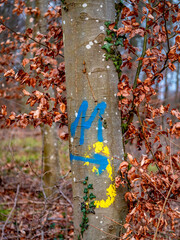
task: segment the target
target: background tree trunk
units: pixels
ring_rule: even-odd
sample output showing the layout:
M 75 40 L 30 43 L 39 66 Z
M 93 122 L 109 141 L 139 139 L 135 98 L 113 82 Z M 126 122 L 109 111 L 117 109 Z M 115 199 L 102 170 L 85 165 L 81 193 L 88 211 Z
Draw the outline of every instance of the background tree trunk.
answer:
M 37 33 L 35 30 L 34 21 L 32 23 L 30 20 L 32 16 L 28 14 L 26 16 L 26 22 L 25 20 L 26 25 L 26 29 L 30 28 L 31 29 L 33 30 L 33 38 L 35 38 Z M 29 104 L 26 104 L 28 97 L 29 96 L 25 96 L 25 102 L 23 99 L 22 104 L 26 105 L 24 107 L 25 112 L 30 112 L 31 110 L 31 108 Z M 26 6 L 29 8 L 35 8 L 35 2 L 33 2 L 29 0 L 26 1 Z M 30 59 L 34 57 L 34 55 L 32 51 L 28 51 L 24 57 L 26 59 Z M 25 65 L 24 70 L 25 68 L 25 72 L 30 73 L 30 63 L 31 65 L 30 61 L 29 63 Z M 33 92 L 31 91 L 35 91 L 34 90 L 32 86 L 26 86 L 26 90 L 31 93 Z M 33 20 L 35 20 L 34 18 Z
M 180 67 L 180 63 L 177 63 L 177 68 L 176 83 L 176 87 L 175 98 L 175 102 L 177 102 L 177 108 L 179 108 L 180 107 L 180 103 L 179 88 L 179 79 Z
M 100 48 L 104 45 L 104 40 L 106 33 L 104 22 L 109 21 L 114 21 L 115 15 L 114 0 L 107 0 L 87 1 L 84 3 L 78 0 L 75 1 L 69 0 L 61 7 L 69 11 L 63 11 L 63 22 L 67 87 L 70 140 L 70 156 L 72 163 L 74 210 L 75 240 L 82 229 L 79 226 L 82 221 L 81 203 L 84 202 L 83 196 L 85 196 L 84 189 L 88 187 L 81 182 L 88 176 L 88 184 L 93 184 L 94 189 L 90 191 L 96 196 L 95 203 L 95 214 L 88 214 L 89 222 L 89 227 L 84 233 L 83 239 L 89 240 L 96 239 L 116 239 L 121 230 L 119 225 L 113 222 L 112 220 L 122 223 L 125 218 L 127 211 L 127 206 L 124 199 L 124 195 L 127 189 L 123 188 L 116 190 L 114 180 L 120 163 L 123 158 L 123 153 L 120 112 L 118 110 L 118 101 L 116 95 L 117 91 L 118 77 L 112 62 L 104 60 L 105 51 Z M 104 157 L 102 162 L 98 159 Z M 107 159 L 108 165 L 104 166 Z M 99 175 L 95 173 L 99 169 Z M 84 113 L 81 115 L 81 109 Z
M 48 196 L 53 193 L 53 188 L 58 181 L 60 176 L 60 163 L 58 149 L 58 144 L 57 131 L 55 123 L 53 123 L 51 127 L 49 125 L 45 125 L 41 126 L 43 144 L 42 145 L 43 149 L 42 149 L 43 171 L 43 176 L 45 191 L 46 195 Z M 47 23 L 45 18 L 44 17 L 45 12 L 48 10 L 48 5 L 49 1 L 47 0 L 36 0 L 36 5 L 40 10 L 40 16 L 36 19 L 37 27 L 36 25 L 37 31 L 38 31 L 43 34 L 46 34 L 47 28 Z M 52 98 L 53 96 L 54 98 L 54 92 L 52 88 L 49 88 L 48 92 Z M 51 105 L 50 108 L 52 107 Z
M 163 104 L 166 105 L 167 105 L 169 101 L 168 96 L 169 98 L 168 93 L 168 86 L 169 88 L 168 83 L 168 75 L 167 77 L 168 72 L 166 68 L 164 79 L 165 83 L 164 96 L 164 100 Z

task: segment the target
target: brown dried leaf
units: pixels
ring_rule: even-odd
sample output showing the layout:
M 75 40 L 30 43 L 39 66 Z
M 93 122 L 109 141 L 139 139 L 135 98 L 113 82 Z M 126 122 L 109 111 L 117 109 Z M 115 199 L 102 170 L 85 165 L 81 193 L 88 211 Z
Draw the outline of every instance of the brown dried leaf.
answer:
M 61 112 L 64 113 L 65 113 L 66 109 L 66 105 L 63 103 L 61 103 L 60 108 Z
M 180 112 L 176 109 L 172 109 L 171 114 L 180 120 Z
M 9 117 L 10 120 L 15 120 L 16 114 L 13 112 L 12 111 Z
M 113 30 L 116 24 L 117 23 L 113 23 L 109 25 L 109 29 L 112 30 Z
M 124 161 L 120 164 L 119 169 L 119 170 L 123 176 L 124 178 L 124 174 L 127 172 L 128 168 L 128 164 L 129 166 L 128 162 Z M 122 181 L 121 184 L 123 184 Z
M 1 108 L 1 112 L 3 116 L 6 116 L 7 114 L 7 107 L 4 105 L 2 105 Z
M 28 64 L 30 60 L 26 58 L 24 60 L 23 58 L 22 64 L 24 67 Z
M 66 126 L 64 126 L 60 128 L 58 132 L 58 136 L 62 139 L 64 140 L 68 140 L 68 135 L 69 137 L 68 131 L 68 127 Z
M 172 71 L 176 70 L 176 66 L 170 62 L 168 65 L 169 69 L 173 70 Z
M 6 71 L 6 73 L 4 75 L 5 77 L 12 76 L 12 77 L 15 76 L 15 73 L 13 69 Z
M 153 15 L 149 13 L 148 16 L 148 18 L 154 20 L 154 19 Z
M 43 93 L 37 90 L 32 93 L 39 99 L 43 96 Z
M 176 35 L 175 42 L 178 44 L 180 44 L 180 35 L 178 35 L 177 37 Z
M 23 92 L 25 96 L 30 96 L 31 95 L 27 90 L 23 89 Z

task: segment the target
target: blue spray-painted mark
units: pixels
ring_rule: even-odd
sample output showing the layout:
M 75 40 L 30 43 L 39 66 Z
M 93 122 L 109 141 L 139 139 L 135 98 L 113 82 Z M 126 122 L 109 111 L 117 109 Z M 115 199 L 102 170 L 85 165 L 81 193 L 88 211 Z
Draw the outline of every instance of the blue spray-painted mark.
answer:
M 106 168 L 108 164 L 108 160 L 107 157 L 103 156 L 99 154 L 94 153 L 94 154 L 93 158 L 88 158 L 80 156 L 76 156 L 70 153 L 70 160 L 73 161 L 71 160 L 76 160 L 80 161 L 87 162 L 95 164 L 100 165 L 98 171 L 99 169 L 99 174 L 101 174 Z
M 80 145 L 83 145 L 84 141 L 84 133 L 85 129 L 89 129 L 91 127 L 92 123 L 96 117 L 99 110 L 98 128 L 98 141 L 102 142 L 103 141 L 102 128 L 102 113 L 103 115 L 106 107 L 106 103 L 104 102 L 98 103 L 91 115 L 89 119 L 86 121 L 85 121 L 87 109 L 88 109 L 88 102 L 85 100 L 84 100 L 81 105 L 78 112 L 77 116 L 75 120 L 71 125 L 71 133 L 72 137 L 74 137 L 80 118 L 81 117 L 81 128 L 80 141 Z M 82 115 L 82 118 L 81 116 Z

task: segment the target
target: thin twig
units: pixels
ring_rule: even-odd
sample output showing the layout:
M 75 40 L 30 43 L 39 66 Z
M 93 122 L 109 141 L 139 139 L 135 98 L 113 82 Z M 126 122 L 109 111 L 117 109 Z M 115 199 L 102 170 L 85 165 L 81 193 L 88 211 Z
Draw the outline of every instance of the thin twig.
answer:
M 100 228 L 93 226 L 95 225 L 90 224 L 89 225 L 102 232 L 105 233 L 105 234 L 117 239 L 121 239 L 121 238 L 109 233 L 104 231 L 105 230 L 98 229 Z
M 146 53 L 148 38 L 147 39 L 148 35 L 148 31 L 147 33 L 148 27 L 148 18 L 147 16 L 146 20 L 145 35 L 144 33 L 143 49 L 141 54 L 141 58 L 145 58 L 144 57 Z M 138 67 L 137 68 L 135 77 L 133 85 L 133 91 L 137 86 L 137 80 L 139 77 L 143 62 L 141 59 L 138 63 Z M 128 126 L 132 123 L 134 115 L 134 112 L 132 112 L 132 113 L 129 118 L 127 123 L 128 125 Z M 132 108 L 134 111 L 135 107 L 134 101 L 135 97 L 133 94 Z M 125 149 L 125 144 L 123 140 L 123 146 L 124 144 L 123 148 Z
M 123 227 L 124 227 L 123 224 L 121 224 L 110 218 L 104 215 L 103 214 L 104 217 L 110 220 L 118 225 L 122 226 Z
M 167 195 L 163 205 L 162 209 L 158 222 L 154 236 L 153 240 L 156 240 L 158 232 L 159 227 L 160 225 L 161 219 L 163 215 L 164 210 L 168 199 L 172 189 L 175 181 L 175 179 L 174 179 L 170 188 Z
M 152 83 L 159 75 L 161 73 L 170 65 L 167 64 L 166 66 L 164 63 L 164 65 L 159 72 L 158 71 L 155 75 L 151 80 Z M 177 59 L 171 62 L 173 63 L 179 60 Z
M 143 125 L 141 121 L 141 119 L 139 113 L 139 109 L 137 109 L 137 113 L 136 114 L 138 118 L 139 122 L 140 123 L 143 136 L 149 150 L 150 151 L 153 158 L 155 162 L 155 164 L 157 168 L 159 171 L 159 172 L 163 172 L 162 171 L 159 167 L 156 162 L 156 159 L 152 150 L 148 142 L 144 132 L 143 129 Z
M 28 200 L 26 201 L 20 201 L 19 200 L 18 205 L 23 204 L 21 205 L 30 204 L 40 204 L 41 205 L 45 203 L 42 201 L 38 201 Z M 14 202 L 2 202 L 1 205 L 10 205 L 14 204 Z M 53 203 L 47 203 L 50 205 L 55 204 Z
M 44 240 L 44 232 L 45 231 L 41 230 L 41 239 Z
M 39 180 L 40 177 L 33 169 L 31 165 L 31 163 L 29 159 L 28 164 L 32 172 L 33 172 Z
M 44 183 L 43 179 L 44 173 L 43 175 L 44 169 L 44 146 L 43 146 L 42 145 L 42 149 L 41 164 L 41 179 L 40 183 L 41 189 L 42 190 L 45 201 L 46 202 L 47 202 L 47 198 L 46 194 L 44 190 Z M 44 134 L 43 135 L 44 130 L 44 126 L 42 123 L 41 128 L 41 132 L 43 139 L 42 144 L 44 145 Z M 45 205 L 46 207 L 46 204 Z
M 157 47 L 162 43 L 157 43 L 157 44 L 153 46 L 150 48 L 148 49 L 152 50 L 152 49 Z M 167 39 L 169 40 L 178 35 L 178 33 L 176 33 L 174 34 Z
M 15 210 L 17 203 L 18 197 L 20 186 L 19 184 L 18 184 L 16 193 L 14 201 L 14 203 L 13 207 L 6 220 L 2 228 L 2 233 L 1 240 L 5 239 L 4 238 L 4 231 L 6 226 L 10 219 L 12 215 L 14 210 Z
M 61 187 L 59 187 L 59 192 L 63 197 L 71 206 L 73 209 L 73 205 L 70 199 L 65 195 L 61 189 Z
M 60 177 L 62 179 L 64 179 L 70 174 L 71 170 L 69 170 L 66 174 Z
M 173 6 L 169 8 L 164 11 L 163 12 L 157 19 L 152 22 L 151 27 L 155 24 L 156 24 L 158 20 L 162 17 L 163 17 L 164 14 L 169 11 L 173 9 L 174 7 L 174 5 L 171 5 Z M 176 4 L 178 6 L 180 3 Z
M 164 134 L 160 132 L 160 130 L 153 129 L 153 128 L 142 124 L 143 127 L 148 128 L 154 131 L 159 133 L 160 134 L 165 138 L 166 138 L 167 142 L 168 141 L 177 147 L 180 148 L 180 146 L 175 143 L 171 140 Z
M 164 0 L 164 5 L 163 16 L 165 24 L 165 29 L 167 42 L 168 50 L 166 54 L 166 59 L 164 63 L 164 67 L 165 66 L 168 60 L 168 55 L 170 51 L 170 46 L 169 42 L 168 33 L 166 21 L 165 16 L 165 4 L 166 0 Z

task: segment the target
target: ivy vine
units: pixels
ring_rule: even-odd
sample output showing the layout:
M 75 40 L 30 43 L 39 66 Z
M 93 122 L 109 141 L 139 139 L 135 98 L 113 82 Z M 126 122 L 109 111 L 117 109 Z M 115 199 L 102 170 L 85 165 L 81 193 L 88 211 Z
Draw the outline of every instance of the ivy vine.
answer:
M 81 203 L 81 211 L 83 215 L 82 220 L 81 224 L 80 222 L 81 233 L 78 237 L 78 240 L 80 240 L 82 235 L 82 238 L 84 233 L 88 228 L 89 226 L 88 221 L 89 223 L 88 214 L 92 213 L 95 214 L 95 207 L 96 209 L 95 203 L 93 199 L 97 198 L 96 197 L 92 192 L 90 194 L 90 190 L 94 189 L 93 188 L 93 184 L 88 184 L 88 176 L 86 176 L 84 182 L 83 180 L 84 190 L 85 196 L 83 197 L 84 201 L 82 202 Z
M 122 60 L 120 51 L 118 50 L 118 46 L 123 46 L 123 42 L 125 38 L 125 36 L 117 36 L 117 35 L 114 31 L 109 29 L 109 27 L 111 24 L 112 23 L 108 21 L 104 23 L 107 28 L 106 32 L 107 34 L 107 35 L 104 40 L 106 43 L 101 48 L 106 50 L 105 58 L 107 62 L 110 58 L 112 60 L 118 74 L 118 78 L 120 79 L 121 75 L 121 70 L 120 68 L 122 64 Z M 117 23 L 114 28 L 117 29 Z
M 121 0 L 117 3 L 115 3 L 116 14 L 116 18 L 114 23 L 112 23 L 109 21 L 107 21 L 104 23 L 107 29 L 106 28 L 106 33 L 107 35 L 104 40 L 106 42 L 105 43 L 101 48 L 105 50 L 106 51 L 105 58 L 107 62 L 110 58 L 111 59 L 116 69 L 117 74 L 118 72 L 118 78 L 120 82 L 121 74 L 122 74 L 121 67 L 122 63 L 123 63 L 120 51 L 119 50 L 119 46 L 124 47 L 124 45 L 123 43 L 126 38 L 126 36 L 124 35 L 118 36 L 118 35 L 114 29 L 118 30 L 118 24 L 120 15 L 122 10 L 125 6 Z M 121 117 L 121 124 L 122 134 L 123 134 L 127 131 L 128 127 L 129 124 L 127 119 Z M 121 96 L 118 97 L 120 102 L 125 97 L 121 95 Z M 128 143 L 123 141 L 123 145 L 124 151 L 125 153 L 125 144 Z M 126 159 L 126 156 L 124 156 L 124 159 Z
M 112 60 L 118 74 L 118 78 L 120 79 L 122 73 L 120 68 L 122 64 L 122 61 L 121 54 L 118 48 L 120 46 L 124 47 L 123 43 L 124 39 L 126 39 L 125 35 L 121 36 L 116 35 L 118 34 L 112 29 L 118 29 L 118 23 L 120 14 L 124 6 L 124 4 L 120 1 L 119 3 L 115 3 L 116 15 L 115 23 L 111 23 L 110 21 L 107 21 L 104 23 L 107 29 L 106 30 L 107 35 L 104 40 L 106 43 L 101 48 L 106 50 L 105 58 L 107 62 L 110 58 Z

